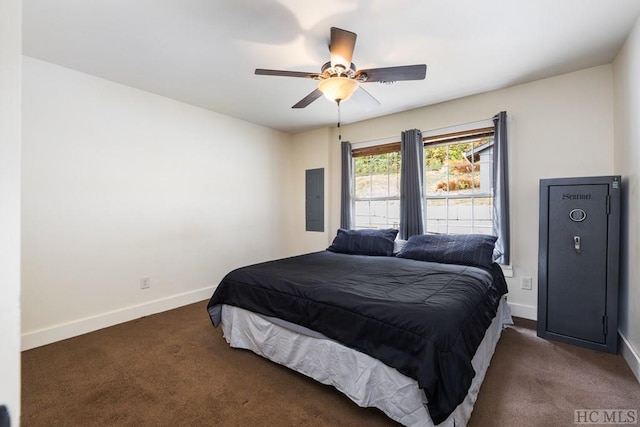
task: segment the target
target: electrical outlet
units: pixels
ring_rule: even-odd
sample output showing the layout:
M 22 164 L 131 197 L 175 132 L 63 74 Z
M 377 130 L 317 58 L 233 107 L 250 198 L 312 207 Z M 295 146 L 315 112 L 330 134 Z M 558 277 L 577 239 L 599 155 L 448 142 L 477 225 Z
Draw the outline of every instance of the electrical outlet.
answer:
M 522 277 L 521 278 L 521 289 L 526 290 L 532 290 L 532 277 L 524 276 Z
M 144 276 L 140 278 L 140 289 L 146 289 L 150 287 L 150 276 Z

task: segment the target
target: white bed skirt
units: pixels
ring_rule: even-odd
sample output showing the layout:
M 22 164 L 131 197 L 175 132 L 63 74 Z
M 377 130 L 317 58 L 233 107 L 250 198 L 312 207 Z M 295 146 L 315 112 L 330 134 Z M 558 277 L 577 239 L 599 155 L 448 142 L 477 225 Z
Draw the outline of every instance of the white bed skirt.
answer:
M 222 326 L 225 339 L 232 347 L 248 349 L 266 358 L 295 370 L 320 382 L 334 387 L 362 407 L 377 407 L 392 419 L 406 426 L 434 426 L 425 405 L 425 397 L 417 382 L 370 356 L 352 349 L 319 334 L 296 325 L 287 326 L 287 322 L 277 319 L 276 323 L 271 319 L 237 307 L 224 305 L 222 309 Z M 488 329 L 472 361 L 476 374 L 465 399 L 448 418 L 437 426 L 450 427 L 466 426 L 503 327 L 512 323 L 509 307 L 503 297 L 499 306 L 497 314 Z

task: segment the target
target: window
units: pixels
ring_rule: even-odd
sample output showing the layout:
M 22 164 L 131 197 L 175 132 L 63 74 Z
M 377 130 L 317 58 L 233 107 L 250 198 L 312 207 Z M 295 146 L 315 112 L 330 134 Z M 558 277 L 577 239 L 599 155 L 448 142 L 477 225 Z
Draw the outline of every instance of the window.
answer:
M 424 182 L 425 232 L 454 234 L 495 234 L 493 216 L 493 126 L 467 131 L 424 137 Z M 354 172 L 353 204 L 356 229 L 369 228 L 399 228 L 400 208 L 400 142 L 363 148 L 352 149 Z
M 425 228 L 426 232 L 454 234 L 494 234 L 493 209 L 493 128 L 486 128 L 476 130 L 425 138 L 424 164 L 425 168 L 424 185 L 426 220 Z
M 359 149 L 354 149 L 352 153 L 354 160 L 354 213 L 356 229 L 371 228 L 383 229 L 399 227 L 400 211 L 400 147 L 398 143 Z

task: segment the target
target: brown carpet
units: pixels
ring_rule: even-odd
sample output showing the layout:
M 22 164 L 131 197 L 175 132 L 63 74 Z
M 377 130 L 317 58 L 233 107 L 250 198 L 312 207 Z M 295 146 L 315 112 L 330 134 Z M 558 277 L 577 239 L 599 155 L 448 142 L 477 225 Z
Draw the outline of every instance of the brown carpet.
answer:
M 205 301 L 24 352 L 22 358 L 22 426 L 390 426 L 397 425 L 376 409 L 362 409 L 335 390 L 244 350 L 231 349 L 224 340 L 220 328 L 213 329 L 206 312 Z M 474 426 L 572 426 L 574 408 L 640 409 L 640 386 L 621 357 L 538 339 L 530 321 L 519 321 L 517 325 L 504 331 L 484 382 L 469 425 Z

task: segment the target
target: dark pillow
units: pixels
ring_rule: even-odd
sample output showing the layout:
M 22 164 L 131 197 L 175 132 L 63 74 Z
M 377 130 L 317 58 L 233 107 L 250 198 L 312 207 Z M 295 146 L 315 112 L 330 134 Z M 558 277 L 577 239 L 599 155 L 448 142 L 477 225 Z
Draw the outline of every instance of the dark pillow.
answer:
M 451 235 L 445 234 L 426 234 L 424 235 L 416 235 L 409 238 L 407 243 L 401 252 L 397 254 L 398 257 L 424 261 L 485 267 L 490 267 L 493 262 L 493 251 L 497 237 L 488 235 L 474 234 Z
M 360 255 L 390 256 L 393 255 L 394 243 L 398 230 L 392 229 L 373 229 L 353 230 L 339 229 L 336 236 L 328 250 L 340 253 Z

